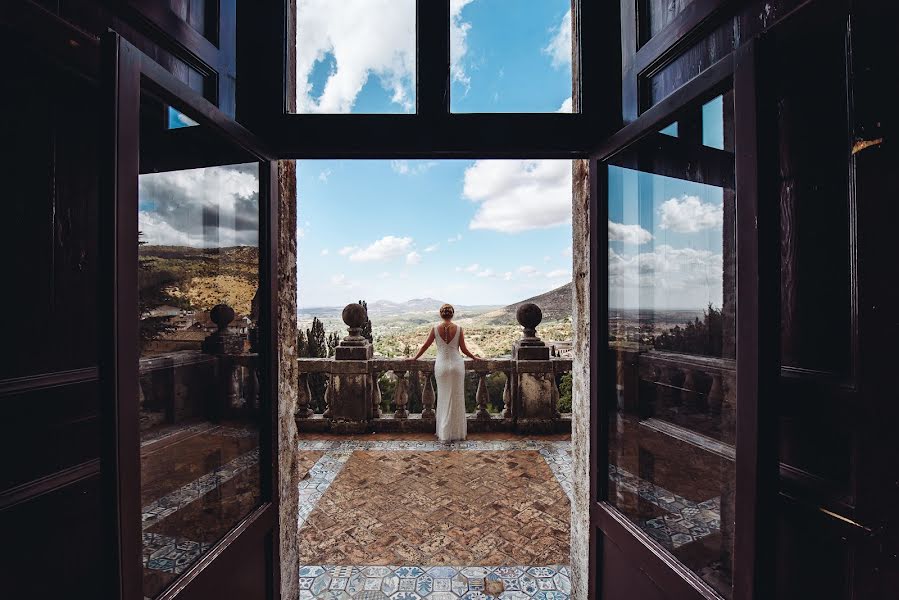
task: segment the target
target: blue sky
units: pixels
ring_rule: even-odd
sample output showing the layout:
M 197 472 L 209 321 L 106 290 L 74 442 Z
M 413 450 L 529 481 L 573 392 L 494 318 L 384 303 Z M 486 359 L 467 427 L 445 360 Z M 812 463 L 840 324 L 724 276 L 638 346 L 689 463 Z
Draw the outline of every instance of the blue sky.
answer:
M 460 304 L 507 304 L 555 288 L 571 278 L 571 175 L 568 161 L 384 161 L 300 161 L 298 167 L 300 306 L 340 305 L 360 298 L 400 301 L 427 296 Z M 509 0 L 451 0 L 451 110 L 458 112 L 551 112 L 571 109 L 570 0 L 529 0 L 516 3 L 522 9 L 509 11 Z M 300 0 L 298 7 L 298 112 L 414 113 L 415 0 Z

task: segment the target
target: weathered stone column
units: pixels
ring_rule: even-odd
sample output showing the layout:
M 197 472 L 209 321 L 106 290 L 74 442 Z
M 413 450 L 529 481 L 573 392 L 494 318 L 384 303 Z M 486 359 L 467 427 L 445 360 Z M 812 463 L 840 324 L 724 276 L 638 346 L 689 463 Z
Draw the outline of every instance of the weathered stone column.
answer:
M 359 304 L 353 303 L 346 306 L 342 314 L 343 321 L 348 327 L 348 334 L 336 347 L 328 391 L 328 411 L 332 424 L 332 430 L 353 431 L 363 431 L 367 422 L 372 416 L 371 387 L 367 361 L 372 357 L 372 345 L 360 334 L 366 318 L 365 308 Z
M 536 304 L 526 303 L 519 307 L 516 314 L 517 320 L 524 330 L 523 337 L 513 346 L 513 357 L 516 361 L 518 404 L 520 411 L 516 418 L 516 426 L 519 431 L 536 432 L 548 432 L 554 430 L 556 415 L 553 392 L 555 385 L 553 369 L 548 347 L 536 335 L 536 328 L 542 320 L 542 311 Z
M 244 353 L 246 336 L 239 333 L 228 327 L 235 315 L 234 309 L 225 304 L 217 304 L 210 312 L 210 318 L 217 326 L 217 330 L 203 340 L 201 347 L 204 353 L 217 356 L 216 369 L 216 376 L 218 384 L 214 401 L 210 407 L 207 416 L 211 421 L 216 421 L 241 408 L 240 385 L 238 364 L 232 356 Z

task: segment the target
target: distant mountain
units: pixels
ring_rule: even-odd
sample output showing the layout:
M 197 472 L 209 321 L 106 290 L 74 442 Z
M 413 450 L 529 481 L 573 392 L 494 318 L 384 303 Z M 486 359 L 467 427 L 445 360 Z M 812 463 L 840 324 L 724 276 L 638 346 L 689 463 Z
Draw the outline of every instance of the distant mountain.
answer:
M 543 321 L 555 321 L 570 318 L 572 314 L 572 283 L 569 282 L 563 286 L 537 296 L 529 298 L 483 315 L 492 324 L 516 323 L 516 311 L 522 304 L 533 303 L 540 307 L 543 315 Z
M 438 309 L 446 302 L 427 297 L 413 299 L 403 302 L 397 302 L 385 300 L 372 301 L 367 304 L 369 315 L 372 319 L 425 313 L 436 320 Z M 310 318 L 315 315 L 320 318 L 335 318 L 340 316 L 344 307 L 308 307 L 298 309 L 298 315 Z M 456 311 L 461 315 L 475 313 L 480 313 L 490 310 L 495 310 L 497 306 L 471 306 L 455 305 Z

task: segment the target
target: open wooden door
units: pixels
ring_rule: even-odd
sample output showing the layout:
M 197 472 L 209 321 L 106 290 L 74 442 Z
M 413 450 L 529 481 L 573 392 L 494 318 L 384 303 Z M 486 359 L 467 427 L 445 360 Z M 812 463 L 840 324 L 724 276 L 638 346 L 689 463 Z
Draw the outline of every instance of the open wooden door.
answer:
M 692 598 L 750 599 L 772 597 L 761 587 L 770 584 L 770 564 L 758 551 L 771 548 L 763 538 L 771 528 L 758 518 L 773 493 L 775 439 L 761 430 L 764 390 L 776 379 L 778 366 L 777 322 L 777 213 L 759 207 L 757 166 L 755 42 L 724 58 L 643 114 L 600 149 L 592 161 L 591 220 L 595 241 L 592 249 L 594 348 L 592 395 L 596 420 L 592 432 L 594 595 L 602 600 Z M 759 240 L 774 233 L 773 244 L 760 245 Z M 776 266 L 761 275 L 759 264 Z
M 277 429 L 276 303 L 277 164 L 253 136 L 114 32 L 103 39 L 105 98 L 110 102 L 104 197 L 101 206 L 101 253 L 106 259 L 101 297 L 105 299 L 106 324 L 101 369 L 109 385 L 105 391 L 103 469 L 110 520 L 111 562 L 118 572 L 110 598 L 275 598 L 279 596 Z

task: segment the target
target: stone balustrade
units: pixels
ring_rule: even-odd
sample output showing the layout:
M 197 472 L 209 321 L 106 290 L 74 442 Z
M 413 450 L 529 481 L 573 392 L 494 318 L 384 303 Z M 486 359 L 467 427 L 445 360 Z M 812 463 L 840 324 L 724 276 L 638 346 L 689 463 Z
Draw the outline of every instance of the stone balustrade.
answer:
M 354 333 L 358 331 L 367 316 L 349 304 L 343 315 L 350 331 L 350 350 L 341 351 L 342 344 L 337 347 L 334 358 L 299 358 L 298 363 L 300 373 L 297 421 L 300 431 L 325 431 L 354 433 L 366 431 L 434 431 L 436 403 L 440 401 L 432 381 L 434 359 L 415 360 L 371 357 L 370 344 L 365 351 Z M 475 412 L 469 415 L 469 430 L 511 430 L 525 432 L 552 432 L 570 430 L 570 417 L 559 412 L 559 381 L 563 374 L 571 371 L 572 360 L 552 357 L 534 332 L 542 317 L 538 306 L 530 304 L 519 310 L 518 318 L 525 331 L 524 338 L 512 349 L 513 359 L 464 360 L 466 373 L 476 373 Z M 497 413 L 490 413 L 491 400 L 488 378 L 499 373 L 505 374 L 502 396 L 502 409 Z M 395 384 L 392 401 L 392 412 L 382 410 L 382 392 L 377 382 L 387 373 L 392 374 Z M 325 378 L 324 409 L 318 416 L 312 408 L 313 397 L 310 381 L 316 376 Z M 419 373 L 421 411 L 410 415 L 409 402 L 412 393 L 412 373 Z

